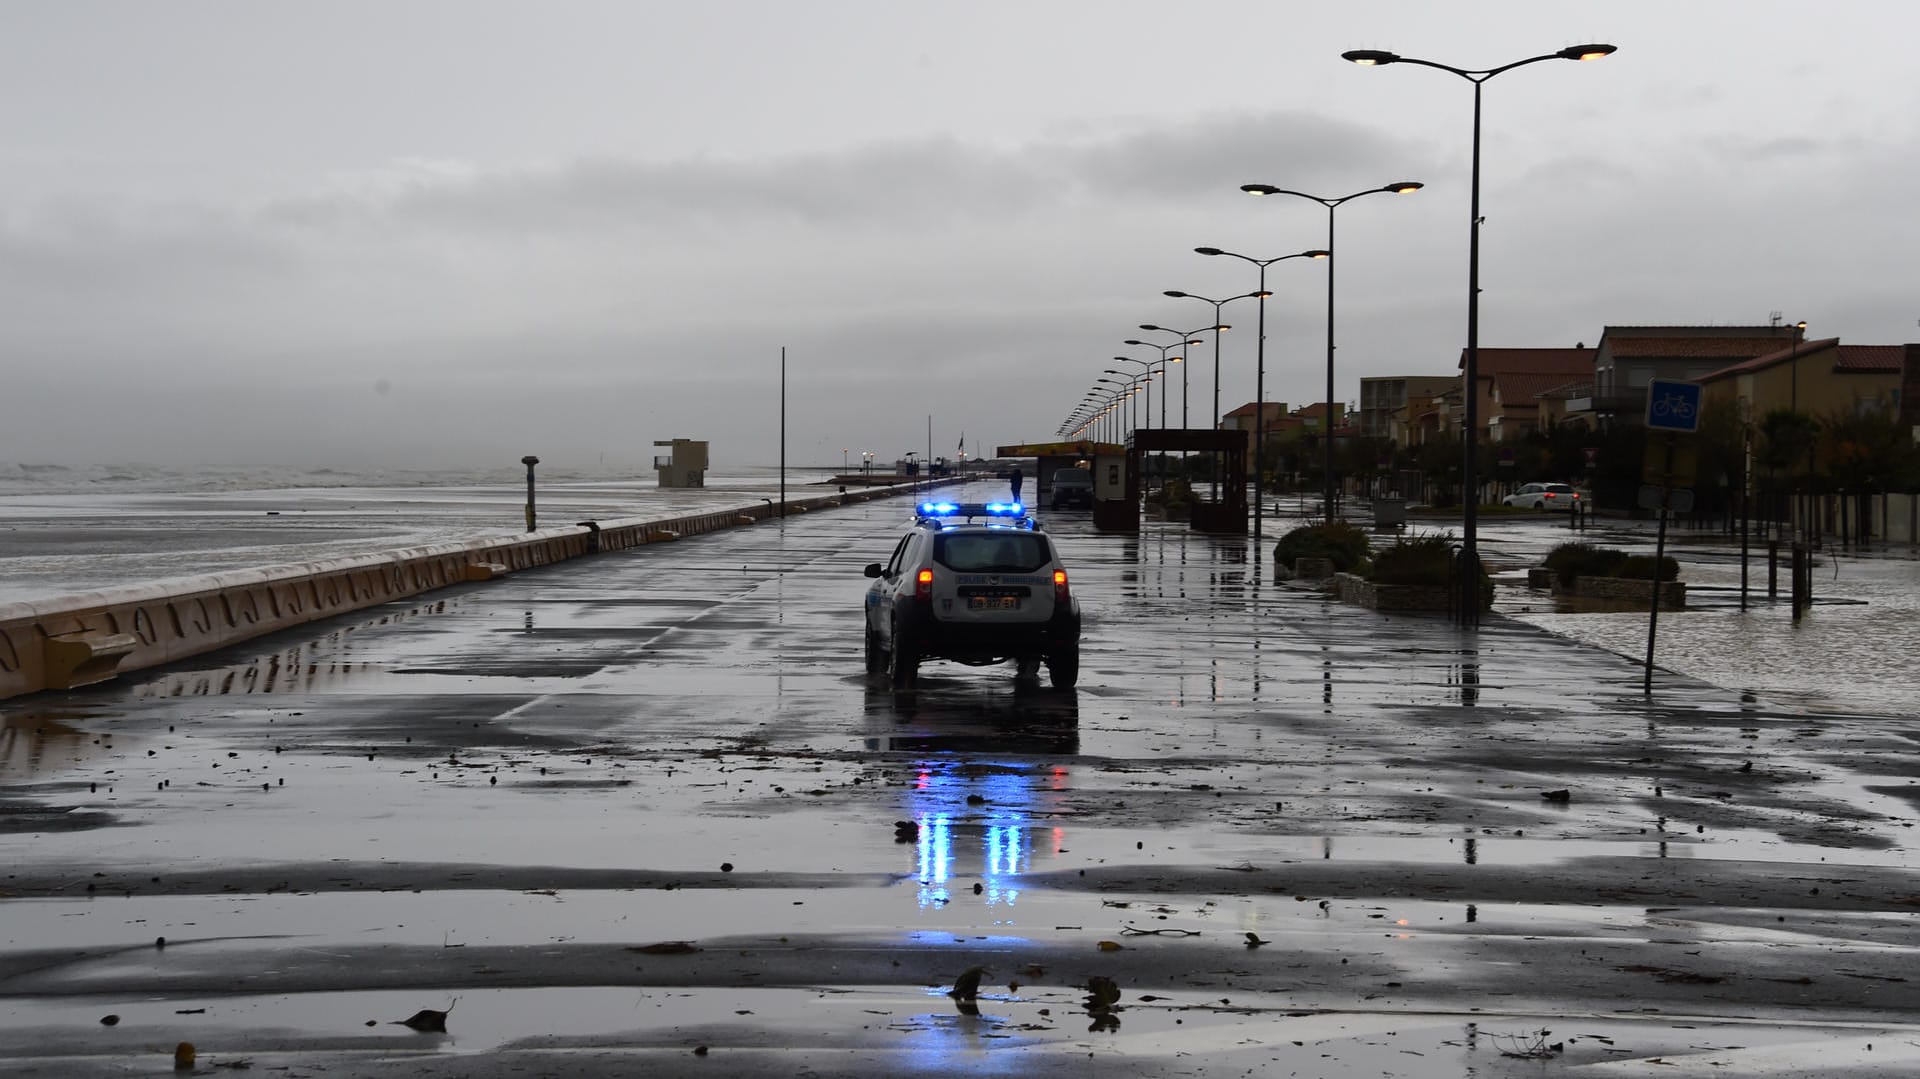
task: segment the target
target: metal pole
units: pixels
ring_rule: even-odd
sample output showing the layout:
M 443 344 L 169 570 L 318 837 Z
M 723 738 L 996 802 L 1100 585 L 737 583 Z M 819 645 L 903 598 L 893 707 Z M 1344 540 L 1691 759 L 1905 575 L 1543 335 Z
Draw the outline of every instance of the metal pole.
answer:
M 779 464 L 779 473 L 780 517 L 784 519 L 786 506 L 786 348 L 782 346 L 780 358 L 780 381 Z
M 1336 254 L 1334 242 L 1335 205 L 1330 203 L 1327 207 L 1328 221 L 1327 248 L 1328 273 L 1326 335 L 1326 387 L 1324 489 L 1326 522 L 1334 521 L 1336 509 L 1333 455 L 1333 427 L 1335 355 L 1334 320 L 1334 278 Z
M 1474 84 L 1474 108 L 1471 168 L 1469 293 L 1465 371 L 1465 422 L 1464 441 L 1465 457 L 1462 468 L 1464 508 L 1462 553 L 1468 572 L 1462 575 L 1464 590 L 1460 609 L 1462 625 L 1476 625 L 1479 620 L 1477 533 L 1478 492 L 1476 471 L 1478 410 L 1478 338 L 1479 322 L 1478 299 L 1481 154 L 1481 116 L 1482 82 L 1475 80 Z
M 1262 537 L 1264 438 L 1264 315 L 1266 295 L 1264 280 L 1266 266 L 1263 262 L 1259 267 L 1259 312 L 1257 330 L 1257 359 L 1256 396 L 1254 501 L 1253 536 L 1257 547 Z

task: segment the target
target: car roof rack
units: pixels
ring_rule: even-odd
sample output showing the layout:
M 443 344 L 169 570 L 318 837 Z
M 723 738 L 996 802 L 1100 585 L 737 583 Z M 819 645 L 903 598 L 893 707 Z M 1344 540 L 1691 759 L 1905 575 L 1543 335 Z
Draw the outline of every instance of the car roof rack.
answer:
M 1024 530 L 1038 530 L 1039 526 L 1023 505 L 1016 501 L 1002 502 L 959 502 L 930 500 L 918 504 L 915 513 L 915 524 L 920 526 L 953 527 L 949 522 L 957 518 L 964 523 L 979 521 L 989 527 L 999 527 Z

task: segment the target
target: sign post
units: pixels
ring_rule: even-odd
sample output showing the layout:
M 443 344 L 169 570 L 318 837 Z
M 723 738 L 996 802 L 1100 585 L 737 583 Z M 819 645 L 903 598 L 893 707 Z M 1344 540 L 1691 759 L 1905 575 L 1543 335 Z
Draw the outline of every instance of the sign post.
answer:
M 1653 379 L 1648 385 L 1646 423 L 1649 434 L 1649 458 L 1642 472 L 1649 485 L 1642 488 L 1640 504 L 1659 513 L 1655 557 L 1652 571 L 1650 613 L 1643 685 L 1643 692 L 1651 694 L 1665 540 L 1669 510 L 1690 510 L 1698 456 L 1690 443 L 1682 450 L 1678 436 L 1696 434 L 1700 418 L 1702 389 L 1698 383 Z M 1661 434 L 1658 463 L 1653 459 L 1655 434 Z

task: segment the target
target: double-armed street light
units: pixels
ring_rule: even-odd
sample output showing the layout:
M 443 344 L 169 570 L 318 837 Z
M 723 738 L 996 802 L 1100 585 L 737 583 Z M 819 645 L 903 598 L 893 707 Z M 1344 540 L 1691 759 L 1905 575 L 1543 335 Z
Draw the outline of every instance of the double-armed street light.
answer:
M 1183 355 L 1174 357 L 1174 362 L 1182 363 L 1182 393 L 1181 426 L 1184 430 L 1188 425 L 1188 383 L 1187 368 L 1184 363 L 1184 346 L 1201 344 L 1204 340 L 1194 335 L 1211 330 L 1217 334 L 1232 327 L 1218 324 L 1201 327 L 1186 331 L 1177 330 L 1152 324 L 1140 324 L 1139 329 L 1150 332 L 1175 334 L 1178 338 L 1176 342 L 1166 345 L 1155 345 L 1149 342 L 1142 342 L 1130 339 L 1127 344 L 1143 344 L 1160 349 L 1164 361 L 1168 348 L 1183 347 Z M 1163 428 L 1165 423 L 1163 402 Z
M 1145 386 L 1145 397 L 1144 401 L 1146 424 L 1150 429 L 1152 425 L 1152 362 L 1139 360 L 1124 356 L 1114 356 L 1113 361 L 1139 365 L 1143 369 L 1137 376 Z M 1105 369 L 1106 373 L 1125 375 L 1129 372 L 1112 369 Z
M 1115 406 L 1120 406 L 1124 402 L 1135 398 L 1135 385 L 1141 376 L 1133 376 L 1120 379 L 1102 377 L 1096 380 L 1097 383 L 1108 383 L 1115 387 Z M 1114 441 L 1123 442 L 1129 430 L 1137 428 L 1137 410 L 1131 405 L 1126 405 L 1124 413 L 1119 414 L 1119 437 Z M 1108 369 L 1106 373 L 1125 376 L 1126 372 Z
M 1221 310 L 1225 304 L 1244 298 L 1263 298 L 1265 294 L 1260 292 L 1252 292 L 1219 299 L 1215 299 L 1178 290 L 1164 290 L 1163 295 L 1175 298 L 1193 298 L 1213 305 L 1215 311 L 1213 344 L 1213 377 L 1212 428 L 1218 429 L 1220 418 L 1219 386 L 1220 334 L 1232 327 L 1220 322 Z M 1183 396 L 1183 427 L 1186 422 Z
M 1264 314 L 1266 298 L 1271 295 L 1265 284 L 1265 275 L 1268 266 L 1278 262 L 1299 258 L 1319 259 L 1329 257 L 1329 251 L 1316 249 L 1265 259 L 1259 259 L 1214 247 L 1196 247 L 1195 252 L 1208 256 L 1227 256 L 1254 264 L 1259 270 L 1259 286 L 1253 294 L 1259 299 L 1256 351 L 1257 355 L 1254 483 L 1255 487 L 1253 527 L 1256 545 L 1262 536 L 1263 465 L 1264 457 Z
M 1264 184 L 1246 184 L 1240 189 L 1254 195 L 1285 195 L 1303 198 L 1324 205 L 1327 211 L 1327 280 L 1325 433 L 1324 512 L 1327 522 L 1333 521 L 1336 509 L 1333 457 L 1333 416 L 1335 396 L 1335 257 L 1335 209 L 1342 204 L 1364 196 L 1379 193 L 1411 194 L 1425 186 L 1418 181 L 1398 181 L 1393 183 L 1337 197 L 1324 197 Z
M 1478 409 L 1478 319 L 1482 85 L 1493 76 L 1546 60 L 1596 60 L 1612 54 L 1617 48 L 1610 44 L 1594 43 L 1574 46 L 1487 69 L 1467 69 L 1379 50 L 1353 50 L 1342 53 L 1342 58 L 1365 67 L 1403 63 L 1432 68 L 1458 75 L 1473 84 L 1468 305 L 1464 395 L 1465 401 L 1464 459 L 1462 465 L 1464 515 L 1461 560 L 1459 614 L 1462 624 L 1477 624 L 1480 609 L 1479 576 L 1476 535 L 1478 500 L 1476 468 Z

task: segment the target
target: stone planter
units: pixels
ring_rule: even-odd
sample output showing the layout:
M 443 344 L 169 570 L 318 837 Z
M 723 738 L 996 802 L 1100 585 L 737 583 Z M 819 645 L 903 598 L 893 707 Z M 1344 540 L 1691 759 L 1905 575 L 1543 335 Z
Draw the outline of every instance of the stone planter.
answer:
M 1555 594 L 1645 606 L 1651 601 L 1653 582 L 1649 580 L 1607 577 L 1577 577 L 1570 589 L 1555 582 L 1551 586 Z M 1686 608 L 1686 584 L 1680 580 L 1660 583 L 1660 609 L 1679 610 Z
M 1338 598 L 1342 601 L 1382 611 L 1443 613 L 1449 610 L 1450 602 L 1449 590 L 1444 586 L 1381 584 L 1347 573 L 1341 573 L 1333 576 Z
M 1323 558 L 1303 557 L 1295 560 L 1294 573 L 1296 579 L 1309 580 L 1322 580 L 1335 575 L 1334 565 L 1331 559 Z

